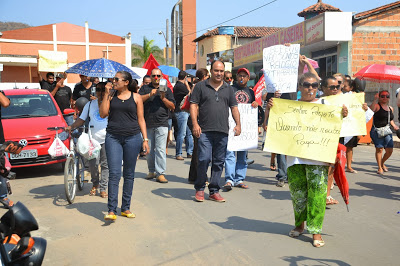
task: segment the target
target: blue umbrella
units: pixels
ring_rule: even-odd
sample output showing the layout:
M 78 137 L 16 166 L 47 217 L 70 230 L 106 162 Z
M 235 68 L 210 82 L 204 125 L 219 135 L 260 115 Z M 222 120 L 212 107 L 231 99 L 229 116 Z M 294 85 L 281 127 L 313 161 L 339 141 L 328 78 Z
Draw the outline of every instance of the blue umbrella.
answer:
M 162 73 L 171 77 L 178 77 L 178 75 L 180 71 L 179 69 L 171 66 L 163 65 L 159 65 L 158 67 L 162 72 Z
M 140 76 L 138 75 L 129 68 L 124 65 L 114 61 L 103 58 L 98 59 L 94 59 L 83 61 L 66 70 L 66 73 L 73 73 L 83 75 L 90 77 L 111 78 L 115 76 L 118 71 L 125 71 L 131 74 L 133 79 L 140 79 Z
M 196 70 L 194 69 L 189 69 L 184 71 L 186 72 L 186 73 L 192 76 L 196 76 Z

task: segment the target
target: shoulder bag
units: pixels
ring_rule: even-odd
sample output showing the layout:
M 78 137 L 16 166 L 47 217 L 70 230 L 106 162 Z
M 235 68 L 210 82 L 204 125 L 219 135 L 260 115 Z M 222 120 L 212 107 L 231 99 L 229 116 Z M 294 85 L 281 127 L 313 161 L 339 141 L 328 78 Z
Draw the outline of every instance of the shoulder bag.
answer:
M 389 106 L 387 107 L 389 108 L 388 115 L 388 124 L 386 126 L 378 128 L 374 125 L 376 133 L 377 133 L 378 137 L 379 138 L 383 138 L 388 135 L 391 134 L 392 134 L 392 132 L 390 128 L 390 110 L 391 110 Z

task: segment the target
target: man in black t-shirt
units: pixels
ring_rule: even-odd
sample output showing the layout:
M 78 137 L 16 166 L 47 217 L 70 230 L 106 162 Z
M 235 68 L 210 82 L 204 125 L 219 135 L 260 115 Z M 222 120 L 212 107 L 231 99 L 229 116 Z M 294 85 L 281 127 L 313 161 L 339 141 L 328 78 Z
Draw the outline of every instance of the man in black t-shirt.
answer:
M 227 191 L 231 190 L 233 186 L 246 189 L 249 187 L 243 183 L 246 176 L 247 168 L 247 151 L 237 151 L 235 156 L 235 152 L 227 150 L 225 160 L 225 183 L 224 187 Z M 254 108 L 258 108 L 258 104 L 255 99 L 254 91 L 247 87 L 247 84 L 250 78 L 250 72 L 245 68 L 240 68 L 237 73 L 236 77 L 237 81 L 233 86 L 236 100 L 238 104 L 250 104 Z
M 187 122 L 189 117 L 189 113 L 181 110 L 180 105 L 185 96 L 189 94 L 191 90 L 187 80 L 187 73 L 181 70 L 178 75 L 178 80 L 174 87 L 173 92 L 176 103 L 175 108 L 175 115 L 177 120 L 176 135 L 177 135 L 176 142 L 176 160 L 185 160 L 182 156 L 182 149 L 183 141 L 186 135 L 186 149 L 188 158 L 190 158 L 192 154 L 193 150 L 193 140 L 191 132 L 188 127 Z
M 229 108 L 231 109 L 233 118 L 236 124 L 234 129 L 235 135 L 240 135 L 241 130 L 240 117 L 234 93 L 233 88 L 223 80 L 224 74 L 224 63 L 220 61 L 214 61 L 211 66 L 211 78 L 207 80 L 197 83 L 191 96 L 190 114 L 193 126 L 193 137 L 198 137 L 198 174 L 195 183 L 196 194 L 194 199 L 199 202 L 204 201 L 204 190 L 206 185 L 207 171 L 211 161 L 212 167 L 210 182 L 208 187 L 210 194 L 208 199 L 219 202 L 225 202 L 225 200 L 219 193 L 219 180 L 223 170 L 227 147 L 229 128 Z
M 144 116 L 146 123 L 148 139 L 149 139 L 149 154 L 146 156 L 149 172 L 146 178 L 149 179 L 156 178 L 156 181 L 162 183 L 166 183 L 169 181 L 165 178 L 166 164 L 166 147 L 168 131 L 168 118 L 169 120 L 168 110 L 175 110 L 175 100 L 172 91 L 167 87 L 165 92 L 160 91 L 160 81 L 162 78 L 162 73 L 160 69 L 156 68 L 151 71 L 151 83 L 142 87 L 139 92 L 142 97 L 144 105 Z
M 39 81 L 41 88 L 41 89 L 50 91 L 51 92 L 54 88 L 56 86 L 56 82 L 54 80 L 54 73 L 48 72 L 46 75 L 46 80 L 43 79 L 39 71 L 38 73 Z
M 65 108 L 66 109 L 71 107 L 72 97 L 72 91 L 70 87 L 64 85 L 64 81 L 66 78 L 66 73 L 58 73 L 56 77 L 56 85 L 52 91 L 50 91 L 53 96 L 55 99 L 62 113 L 63 112 Z M 71 125 L 73 122 L 73 117 L 70 115 L 64 117 L 68 125 Z
M 87 76 L 81 75 L 80 76 L 81 82 L 77 83 L 74 88 L 73 95 L 72 94 L 73 103 L 75 103 L 75 102 L 78 98 L 83 97 L 87 98 L 89 100 L 94 100 L 97 98 L 93 95 L 95 95 L 95 87 L 93 90 L 93 84 L 89 79 Z

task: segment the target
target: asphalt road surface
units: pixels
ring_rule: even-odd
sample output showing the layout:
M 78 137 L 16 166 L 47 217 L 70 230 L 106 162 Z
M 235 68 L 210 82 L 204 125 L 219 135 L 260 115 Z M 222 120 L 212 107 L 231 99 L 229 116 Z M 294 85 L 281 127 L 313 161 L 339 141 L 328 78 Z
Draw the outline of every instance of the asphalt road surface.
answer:
M 400 225 L 400 150 L 396 149 L 387 163 L 390 172 L 378 177 L 374 154 L 374 147 L 365 145 L 355 148 L 354 167 L 359 174 L 348 174 L 350 189 L 350 203 L 348 212 L 337 188 L 331 193 L 340 203 L 327 209 L 322 233 L 326 244 L 323 248 L 313 248 L 311 234 L 305 234 L 297 239 L 289 238 L 288 233 L 294 226 L 294 218 L 288 185 L 283 188 L 276 187 L 275 172 L 269 170 L 270 154 L 257 150 L 250 151 L 249 157 L 256 162 L 248 167 L 246 183 L 251 187 L 247 190 L 236 188 L 229 192 L 221 192 L 227 203 L 218 203 L 206 200 L 202 203 L 194 202 L 194 186 L 187 183 L 190 160 L 178 161 L 169 155 L 167 161 L 167 185 L 143 179 L 147 173 L 146 160 L 138 160 L 131 211 L 136 214 L 135 220 L 119 216 L 115 223 L 105 223 L 103 218 L 107 211 L 107 200 L 96 196 L 89 196 L 90 183 L 86 184 L 83 191 L 78 193 L 74 204 L 69 205 L 65 198 L 63 183 L 63 173 L 59 165 L 21 169 L 17 170 L 17 179 L 11 181 L 14 193 L 11 197 L 14 201 L 23 201 L 38 220 L 40 229 L 32 234 L 46 238 L 48 242 L 44 265 L 182 265 L 186 264 L 199 265 L 209 264 L 224 265 L 399 265 Z M 176 151 L 170 146 L 170 155 Z

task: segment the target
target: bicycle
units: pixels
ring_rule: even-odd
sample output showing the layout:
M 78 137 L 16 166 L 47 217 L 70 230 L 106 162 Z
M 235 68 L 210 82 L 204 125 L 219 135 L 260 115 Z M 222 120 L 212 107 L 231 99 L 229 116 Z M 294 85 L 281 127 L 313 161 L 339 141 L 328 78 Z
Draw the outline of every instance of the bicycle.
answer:
M 67 201 L 71 204 L 73 203 L 76 195 L 76 191 L 77 187 L 81 192 L 86 182 L 85 177 L 85 167 L 83 157 L 77 152 L 75 143 L 73 137 L 74 133 L 71 133 L 72 137 L 70 143 L 70 151 L 68 155 L 67 154 L 67 159 L 65 163 L 64 172 L 64 185 Z M 48 130 L 56 131 L 56 138 L 58 135 L 58 130 L 66 131 L 66 127 L 49 127 Z

